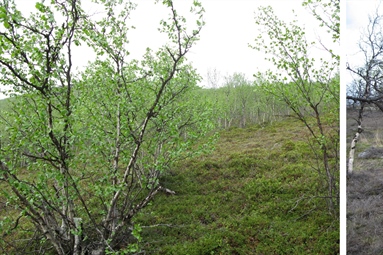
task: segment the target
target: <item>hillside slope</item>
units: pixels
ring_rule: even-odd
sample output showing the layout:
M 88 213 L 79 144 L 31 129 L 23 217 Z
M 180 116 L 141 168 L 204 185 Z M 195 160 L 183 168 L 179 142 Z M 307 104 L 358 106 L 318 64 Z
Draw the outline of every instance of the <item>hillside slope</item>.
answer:
M 319 184 L 317 174 L 312 168 L 315 160 L 307 143 L 308 135 L 302 124 L 298 120 L 290 119 L 263 126 L 258 125 L 243 129 L 232 129 L 228 131 L 222 131 L 214 153 L 177 164 L 171 172 L 163 178 L 162 183 L 165 187 L 175 191 L 176 195 L 159 195 L 151 205 L 146 208 L 134 222 L 140 225 L 142 239 L 139 243 L 141 249 L 148 254 L 282 254 L 339 254 L 339 221 L 328 214 L 325 200 L 315 197 Z
M 381 227 L 382 217 L 382 205 L 383 199 L 382 195 L 383 187 L 383 172 L 382 166 L 383 160 L 380 153 L 374 157 L 368 157 L 364 158 L 358 157 L 358 154 L 373 148 L 382 150 L 383 146 L 382 131 L 383 133 L 383 113 L 378 110 L 365 110 L 363 118 L 362 126 L 364 130 L 361 135 L 356 147 L 356 157 L 354 163 L 354 171 L 347 181 L 347 254 L 353 255 L 360 254 L 382 254 L 383 246 L 382 240 L 383 231 Z M 357 129 L 357 124 L 355 120 L 359 113 L 353 109 L 348 109 L 347 114 L 347 144 L 348 150 L 352 139 Z

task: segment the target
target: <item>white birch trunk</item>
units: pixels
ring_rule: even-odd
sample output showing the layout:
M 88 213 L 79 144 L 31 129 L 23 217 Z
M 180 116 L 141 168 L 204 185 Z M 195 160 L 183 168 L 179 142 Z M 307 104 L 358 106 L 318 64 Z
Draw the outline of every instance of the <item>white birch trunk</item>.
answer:
M 355 155 L 355 151 L 356 145 L 363 130 L 361 126 L 361 124 L 358 125 L 358 130 L 355 135 L 351 143 L 351 145 L 349 155 L 349 159 L 347 172 L 348 174 L 352 174 L 353 170 L 353 166 Z
M 351 143 L 351 145 L 349 155 L 349 160 L 348 164 L 347 173 L 349 175 L 351 175 L 353 171 L 353 165 L 355 157 L 355 151 L 356 145 L 359 139 L 360 135 L 363 131 L 362 124 L 363 116 L 363 112 L 365 104 L 363 103 L 362 102 L 361 107 L 359 110 L 357 122 L 358 124 L 358 129 Z
M 81 236 L 82 228 L 81 226 L 82 222 L 82 218 L 72 218 L 74 219 L 74 223 L 76 228 L 76 232 L 77 232 L 74 237 L 74 250 L 73 255 L 80 255 L 81 253 L 81 243 L 82 239 Z

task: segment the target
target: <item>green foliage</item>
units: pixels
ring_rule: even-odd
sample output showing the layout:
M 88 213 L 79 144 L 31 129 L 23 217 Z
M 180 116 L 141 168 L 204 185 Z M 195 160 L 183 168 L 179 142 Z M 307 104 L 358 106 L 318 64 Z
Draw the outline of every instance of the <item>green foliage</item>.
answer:
M 104 251 L 111 254 L 124 254 L 139 252 L 137 242 L 141 242 L 140 227 L 132 221 L 136 214 L 149 203 L 158 192 L 167 191 L 160 182 L 160 177 L 168 172 L 173 163 L 211 150 L 214 137 L 201 143 L 200 138 L 207 138 L 213 128 L 210 106 L 200 94 L 200 90 L 196 85 L 200 77 L 184 57 L 196 41 L 204 23 L 202 17 L 204 10 L 198 1 L 194 1 L 191 12 L 196 13 L 197 25 L 190 31 L 186 26 L 186 20 L 174 8 L 172 1 L 163 1 L 170 14 L 168 20 L 161 21 L 161 30 L 169 39 L 169 43 L 154 52 L 149 48 L 141 60 L 127 60 L 128 28 L 125 22 L 136 6 L 126 1 L 93 1 L 106 10 L 105 16 L 94 20 L 82 10 L 79 2 L 38 2 L 28 18 L 21 15 L 12 2 L 4 0 L 0 12 L 4 27 L 0 32 L 0 48 L 1 82 L 12 87 L 11 111 L 0 111 L 2 119 L 0 153 L 0 177 L 2 188 L 2 200 L 9 206 L 6 215 L 18 223 L 17 215 L 34 225 L 36 233 L 31 232 L 30 227 L 25 233 L 33 246 L 24 250 L 32 252 L 44 240 L 39 248 L 54 251 L 58 254 L 75 254 Z M 84 44 L 88 45 L 98 57 L 83 71 L 79 72 L 72 70 L 72 48 Z M 0 221 L 9 236 L 19 234 L 20 225 L 12 226 L 12 221 Z M 12 252 L 17 253 L 25 247 L 14 246 Z M 8 245 L 11 239 L 7 238 L 3 245 Z
M 338 42 L 340 38 L 340 0 L 329 1 L 319 0 L 305 0 L 302 5 L 308 7 L 312 13 L 315 18 L 320 22 L 320 27 L 327 27 L 327 32 L 332 34 L 332 39 L 333 37 L 334 42 Z M 335 56 L 337 57 L 339 62 L 339 56 Z
M 338 152 L 339 144 L 339 93 L 340 89 L 338 68 L 339 64 L 339 55 L 331 50 L 326 49 L 330 54 L 330 60 L 309 58 L 309 47 L 314 44 L 307 42 L 304 29 L 298 25 L 296 20 L 286 23 L 278 18 L 274 13 L 271 7 L 260 7 L 256 17 L 256 24 L 260 27 L 258 36 L 255 40 L 255 45 L 250 47 L 267 54 L 267 59 L 279 70 L 275 72 L 268 71 L 264 74 L 258 73 L 256 76 L 260 82 L 259 86 L 266 92 L 283 102 L 291 109 L 296 117 L 305 124 L 311 135 L 310 145 L 317 159 L 316 169 L 325 177 L 326 181 L 322 181 L 322 176 L 317 180 L 328 188 L 325 197 L 328 197 L 329 211 L 336 217 L 338 216 L 339 196 L 339 156 Z M 327 25 L 334 32 L 333 39 L 339 41 L 339 18 L 339 8 L 336 8 L 336 2 L 339 6 L 338 1 L 330 1 L 335 3 L 335 7 L 331 4 L 323 4 L 324 12 L 334 12 L 330 22 L 336 22 Z M 320 17 L 316 9 L 313 12 L 314 16 L 324 24 L 326 21 Z M 288 157 L 297 160 L 299 155 L 288 155 Z M 309 1 L 304 4 L 309 5 L 313 2 Z M 322 1 L 315 1 L 320 5 Z
M 236 127 L 244 128 L 245 127 L 257 123 L 271 122 L 282 118 L 286 115 L 288 115 L 290 110 L 281 102 L 263 91 L 259 85 L 254 82 L 247 79 L 243 73 L 236 73 L 224 77 L 224 81 L 223 86 L 219 87 L 216 83 L 211 89 L 204 89 L 203 92 L 206 96 L 207 100 L 214 102 L 213 106 L 215 118 L 218 127 L 226 129 Z M 211 76 L 215 75 L 214 79 L 219 80 L 219 74 L 215 73 L 216 74 L 208 74 Z M 218 81 L 210 81 L 214 84 Z
M 307 49 L 303 31 L 293 23 L 290 28 L 273 16 L 269 8 L 262 9 L 266 15 L 258 22 L 271 28 L 266 34 L 275 40 L 267 51 L 281 57 L 271 59 L 276 66 L 287 72 L 291 79 L 269 73 L 267 80 L 260 76 L 254 83 L 237 73 L 225 78 L 225 87 L 209 90 L 196 87 L 200 77 L 185 56 L 197 40 L 203 25 L 204 8 L 195 0 L 190 11 L 196 15 L 195 28 L 187 28 L 185 18 L 176 11 L 172 1 L 161 1 L 169 10 L 169 19 L 161 21 L 160 31 L 169 38 L 169 43 L 154 52 L 148 48 L 141 60 L 129 60 L 127 18 L 136 5 L 122 1 L 93 1 L 106 10 L 104 17 L 94 20 L 82 10 L 79 2 L 37 2 L 33 13 L 27 19 L 18 11 L 12 1 L 4 0 L 0 10 L 0 48 L 1 82 L 13 88 L 10 111 L 1 109 L 0 157 L 1 203 L 5 209 L 0 225 L 2 236 L 0 245 L 7 253 L 36 252 L 63 254 L 97 253 L 126 254 L 145 252 L 152 254 L 328 254 L 338 250 L 339 224 L 323 210 L 325 202 L 317 198 L 327 191 L 318 182 L 321 172 L 311 171 L 316 162 L 314 146 L 325 152 L 332 147 L 336 152 L 339 138 L 330 125 L 338 120 L 335 98 L 339 92 L 339 76 L 333 77 L 332 62 L 323 62 L 323 70 L 311 69 L 315 60 L 306 59 Z M 88 45 L 98 57 L 83 71 L 78 73 L 72 69 L 72 47 Z M 276 114 L 288 114 L 282 102 L 287 103 L 314 135 L 310 146 L 301 139 L 308 136 L 296 122 L 285 121 L 268 125 Z M 320 123 L 326 131 L 318 134 L 313 131 L 318 119 L 307 116 L 309 108 L 328 112 L 320 116 Z M 210 132 L 217 126 L 231 128 L 223 132 L 215 153 L 211 150 L 217 137 Z M 263 123 L 246 129 L 234 128 L 248 126 L 249 120 Z M 31 240 L 14 245 L 13 240 Z M 339 162 L 329 160 L 332 166 Z M 147 208 L 157 194 L 156 200 Z

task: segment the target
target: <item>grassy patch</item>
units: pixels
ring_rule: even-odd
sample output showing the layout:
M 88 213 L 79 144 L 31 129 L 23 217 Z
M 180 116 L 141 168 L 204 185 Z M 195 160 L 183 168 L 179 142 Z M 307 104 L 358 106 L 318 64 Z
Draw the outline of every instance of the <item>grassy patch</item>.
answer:
M 314 163 L 313 156 L 307 143 L 308 135 L 302 124 L 294 120 L 287 120 L 263 126 L 258 125 L 243 129 L 234 128 L 227 131 L 222 131 L 214 153 L 195 159 L 185 161 L 174 166 L 172 174 L 162 178 L 162 185 L 177 192 L 175 196 L 159 195 L 151 205 L 146 208 L 135 221 L 143 226 L 141 248 L 150 254 L 339 254 L 339 222 L 328 214 L 325 201 L 315 197 L 319 188 L 317 173 L 311 167 Z

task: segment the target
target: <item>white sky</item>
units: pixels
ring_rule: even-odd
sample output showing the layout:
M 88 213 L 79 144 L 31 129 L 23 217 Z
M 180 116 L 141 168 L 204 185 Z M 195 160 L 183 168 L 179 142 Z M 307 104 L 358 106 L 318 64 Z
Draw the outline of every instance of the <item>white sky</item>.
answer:
M 366 29 L 369 22 L 369 16 L 374 15 L 379 5 L 380 0 L 346 0 L 346 32 L 344 38 L 342 41 L 342 46 L 345 50 L 344 54 L 345 56 L 345 62 L 349 63 L 351 67 L 364 64 L 364 55 L 360 53 L 360 50 L 358 44 L 360 38 L 363 31 Z M 345 75 L 344 79 L 347 84 L 351 82 L 352 78 L 351 74 L 348 71 L 344 73 Z M 381 5 L 379 14 L 383 14 L 383 10 Z
M 247 46 L 252 43 L 259 33 L 254 21 L 254 13 L 260 5 L 271 5 L 278 16 L 287 23 L 295 17 L 291 10 L 294 9 L 298 20 L 306 29 L 306 36 L 309 41 L 315 41 L 320 37 L 325 43 L 331 41 L 329 35 L 319 28 L 319 24 L 306 9 L 301 6 L 302 0 L 202 0 L 202 4 L 206 11 L 204 17 L 206 24 L 202 29 L 200 41 L 192 48 L 187 57 L 204 78 L 209 69 L 217 69 L 222 76 L 238 72 L 244 73 L 250 80 L 256 71 L 263 71 L 274 68 L 264 59 L 264 55 Z M 154 49 L 160 47 L 165 42 L 157 30 L 160 19 L 165 19 L 169 16 L 167 10 L 159 4 L 154 4 L 154 0 L 140 0 L 136 9 L 132 13 L 129 25 L 135 26 L 137 30 L 131 30 L 131 34 L 129 48 L 132 58 L 140 59 L 147 47 Z M 74 61 L 75 65 L 82 66 L 95 57 L 85 49 L 78 49 Z M 179 13 L 187 18 L 192 0 L 175 0 L 175 6 Z M 27 0 L 16 0 L 22 11 L 27 13 L 34 9 L 35 1 Z M 323 50 L 315 48 L 312 57 L 323 57 Z M 88 6 L 83 9 L 93 12 L 94 8 Z M 200 85 L 207 86 L 206 79 Z M 191 20 L 191 26 L 195 24 L 195 20 Z
M 248 47 L 248 43 L 253 44 L 254 40 L 258 35 L 258 29 L 255 24 L 254 19 L 254 14 L 259 6 L 263 6 L 271 5 L 276 13 L 282 20 L 289 21 L 295 18 L 291 10 L 294 9 L 298 15 L 297 19 L 307 28 L 307 35 L 309 40 L 313 41 L 320 36 L 322 40 L 326 42 L 317 22 L 307 10 L 301 6 L 302 1 L 296 0 L 236 0 L 202 0 L 202 4 L 206 11 L 205 16 L 206 26 L 202 29 L 201 36 L 201 40 L 192 48 L 190 53 L 187 57 L 199 71 L 201 75 L 206 76 L 208 70 L 215 68 L 223 75 L 230 74 L 237 72 L 245 73 L 248 78 L 258 71 L 265 71 L 273 68 L 268 62 L 264 60 L 265 56 L 261 53 Z M 159 6 L 152 5 L 153 1 L 145 0 L 140 2 L 136 11 L 133 15 L 132 20 L 138 31 L 141 30 L 154 32 L 137 32 L 142 36 L 137 44 L 134 44 L 136 37 L 132 39 L 132 47 L 143 53 L 142 41 L 146 43 L 150 42 L 156 32 L 154 28 L 158 27 L 158 22 L 153 20 L 149 22 L 146 15 L 141 15 L 141 13 L 155 13 Z M 177 0 L 174 5 L 181 7 L 190 6 L 190 1 L 183 1 Z M 323 51 L 314 49 L 316 56 L 323 55 Z M 156 18 L 159 20 L 162 16 L 157 13 Z M 189 7 L 182 9 L 187 11 Z

